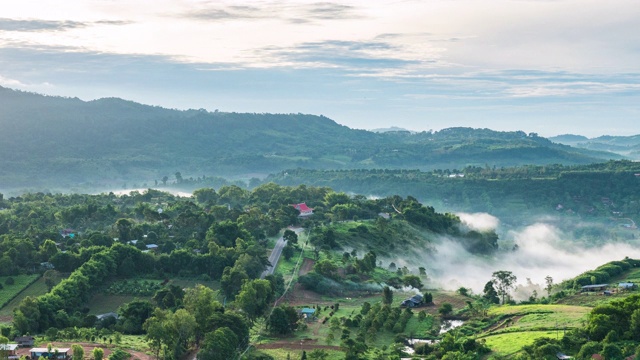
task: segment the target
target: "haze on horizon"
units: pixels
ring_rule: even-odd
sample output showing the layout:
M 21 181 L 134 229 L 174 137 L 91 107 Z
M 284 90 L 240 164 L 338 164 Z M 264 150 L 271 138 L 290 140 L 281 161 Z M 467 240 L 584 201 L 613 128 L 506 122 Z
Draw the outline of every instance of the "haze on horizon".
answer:
M 220 111 L 322 114 L 350 127 L 370 129 L 396 126 L 418 131 L 459 126 L 536 132 L 545 137 L 568 133 L 587 135 L 637 135 L 640 98 L 640 39 L 637 35 L 640 7 L 634 0 L 588 1 L 581 0 L 393 1 L 352 1 L 318 2 L 303 1 L 71 0 L 60 3 L 41 0 L 5 0 L 0 18 L 0 85 L 40 93 L 92 99 L 111 96 L 172 108 L 203 108 Z

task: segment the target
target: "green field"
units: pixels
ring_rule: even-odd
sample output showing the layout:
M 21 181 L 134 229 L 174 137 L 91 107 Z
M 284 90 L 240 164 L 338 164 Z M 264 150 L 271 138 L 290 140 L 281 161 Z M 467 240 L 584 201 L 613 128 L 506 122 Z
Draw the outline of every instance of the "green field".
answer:
M 562 331 L 558 332 L 554 331 L 529 331 L 525 332 L 508 333 L 489 336 L 482 338 L 494 353 L 501 355 L 510 355 L 520 351 L 523 346 L 530 345 L 537 339 L 543 337 L 547 337 L 554 338 L 562 336 Z
M 89 313 L 95 315 L 110 312 L 117 312 L 119 307 L 135 299 L 151 300 L 153 296 L 144 296 L 128 294 L 107 294 L 102 292 L 95 294 L 89 303 Z M 220 290 L 220 283 L 217 281 L 203 281 L 195 279 L 178 278 L 176 279 L 172 279 L 164 286 L 175 285 L 183 288 L 191 288 L 198 284 L 201 284 L 214 290 Z M 139 283 L 145 281 L 145 279 L 138 279 Z M 159 280 L 146 280 L 153 282 L 159 282 Z M 127 280 L 131 281 L 132 279 Z
M 5 280 L 9 277 L 0 277 L 0 282 L 3 286 L 3 288 L 0 292 L 0 316 L 6 316 L 11 315 L 13 310 L 25 296 L 38 296 L 46 293 L 48 290 L 44 282 L 43 278 L 38 279 L 40 275 L 20 275 L 12 276 L 14 283 L 13 285 L 7 285 Z
M 492 334 L 509 332 L 540 331 L 555 329 L 568 329 L 582 326 L 592 308 L 585 307 L 562 305 L 537 305 L 505 306 L 495 307 L 489 310 L 488 314 L 491 316 L 500 316 L 504 319 L 496 324 L 498 325 L 488 330 Z

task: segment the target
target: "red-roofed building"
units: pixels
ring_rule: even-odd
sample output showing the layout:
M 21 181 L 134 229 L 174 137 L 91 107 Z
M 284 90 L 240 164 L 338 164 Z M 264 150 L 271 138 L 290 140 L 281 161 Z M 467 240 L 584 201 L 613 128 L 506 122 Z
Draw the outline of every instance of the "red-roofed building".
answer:
M 305 202 L 297 204 L 292 204 L 293 207 L 300 212 L 299 216 L 302 217 L 313 215 L 313 209 L 308 207 Z

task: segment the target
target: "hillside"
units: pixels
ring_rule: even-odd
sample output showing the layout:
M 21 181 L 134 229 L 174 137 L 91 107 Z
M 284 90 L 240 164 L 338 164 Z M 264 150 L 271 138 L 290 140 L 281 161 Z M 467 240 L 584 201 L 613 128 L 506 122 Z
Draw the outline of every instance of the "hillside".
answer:
M 599 151 L 606 151 L 616 153 L 627 157 L 634 160 L 640 160 L 640 135 L 624 136 L 614 136 L 606 135 L 590 139 L 583 136 L 566 134 L 550 138 L 548 139 L 554 142 L 580 148 Z
M 487 129 L 455 128 L 419 133 L 399 132 L 377 133 L 345 127 L 323 116 L 296 114 L 260 114 L 209 112 L 202 110 L 178 110 L 144 105 L 116 98 L 109 98 L 86 102 L 76 98 L 52 97 L 0 88 L 0 166 L 3 170 L 0 181 L 6 187 L 53 187 L 70 188 L 82 183 L 92 183 L 98 186 L 119 186 L 123 183 L 153 183 L 179 172 L 186 178 L 204 176 L 242 176 L 275 172 L 288 168 L 339 169 L 368 168 L 414 169 L 461 168 L 469 165 L 510 166 L 526 164 L 585 164 L 621 156 L 615 154 L 574 148 L 554 143 L 537 135 L 521 132 L 498 132 Z

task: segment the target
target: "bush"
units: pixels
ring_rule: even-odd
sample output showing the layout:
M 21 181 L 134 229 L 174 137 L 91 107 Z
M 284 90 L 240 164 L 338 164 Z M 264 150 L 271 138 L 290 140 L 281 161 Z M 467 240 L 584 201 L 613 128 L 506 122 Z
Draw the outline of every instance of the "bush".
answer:
M 5 284 L 7 285 L 11 285 L 15 284 L 15 281 L 13 277 L 9 277 L 5 280 Z

